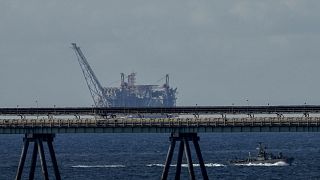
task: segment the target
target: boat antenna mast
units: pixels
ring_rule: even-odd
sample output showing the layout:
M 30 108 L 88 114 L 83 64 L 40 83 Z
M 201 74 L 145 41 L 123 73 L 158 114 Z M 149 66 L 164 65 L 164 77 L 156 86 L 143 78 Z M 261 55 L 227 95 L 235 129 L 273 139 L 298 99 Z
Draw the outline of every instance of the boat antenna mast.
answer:
M 72 43 L 72 47 L 75 52 L 76 55 L 86 81 L 87 85 L 89 89 L 95 105 L 97 107 L 110 107 L 110 104 L 106 96 L 105 97 L 104 89 L 98 80 L 95 74 L 89 64 L 86 58 L 82 52 L 79 46 L 76 45 L 76 43 Z

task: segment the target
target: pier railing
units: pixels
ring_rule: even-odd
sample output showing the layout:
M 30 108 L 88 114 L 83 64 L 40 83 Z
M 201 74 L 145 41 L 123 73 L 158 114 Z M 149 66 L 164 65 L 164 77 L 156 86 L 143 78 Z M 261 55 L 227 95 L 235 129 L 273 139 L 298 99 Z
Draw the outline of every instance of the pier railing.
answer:
M 320 126 L 320 117 L 253 117 L 249 118 L 250 117 L 246 118 L 133 118 L 125 119 L 121 118 L 107 119 L 94 119 L 90 118 L 76 119 L 47 119 L 43 118 L 39 119 L 0 119 L 0 128 L 23 128 L 46 127 L 81 128 L 92 127 L 156 127 L 160 128 L 173 127 L 218 127 L 234 127 L 267 126 L 286 126 L 284 127 L 293 126 Z

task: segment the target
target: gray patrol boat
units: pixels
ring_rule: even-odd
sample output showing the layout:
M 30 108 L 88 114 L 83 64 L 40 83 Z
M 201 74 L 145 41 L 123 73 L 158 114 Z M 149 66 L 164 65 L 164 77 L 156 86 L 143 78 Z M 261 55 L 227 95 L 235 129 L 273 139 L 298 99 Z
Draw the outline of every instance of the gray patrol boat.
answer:
M 230 164 L 235 165 L 253 165 L 258 164 L 256 165 L 263 164 L 267 164 L 284 163 L 290 165 L 291 165 L 294 160 L 295 159 L 291 157 L 287 157 L 283 156 L 281 152 L 276 156 L 271 153 L 268 153 L 265 151 L 266 147 L 260 143 L 257 149 L 258 151 L 258 153 L 256 157 L 252 157 L 249 151 L 249 157 L 246 159 L 238 159 L 232 160 L 231 159 Z

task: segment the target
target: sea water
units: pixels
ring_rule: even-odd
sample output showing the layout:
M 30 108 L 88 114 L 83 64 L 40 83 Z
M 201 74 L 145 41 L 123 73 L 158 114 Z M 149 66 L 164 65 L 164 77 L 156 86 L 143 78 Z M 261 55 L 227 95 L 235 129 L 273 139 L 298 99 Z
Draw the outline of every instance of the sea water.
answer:
M 224 134 L 212 133 L 200 134 L 200 145 L 208 174 L 210 179 L 320 179 L 320 133 L 226 133 Z M 96 180 L 115 179 L 160 179 L 164 165 L 169 145 L 169 138 L 170 134 L 58 134 L 54 140 L 54 146 L 62 179 L 70 179 L 85 180 L 92 179 Z M 15 178 L 15 176 L 21 152 L 23 135 L 0 135 L 0 180 L 10 180 Z M 238 166 L 229 165 L 228 161 L 237 158 L 247 158 L 249 151 L 252 156 L 256 154 L 258 142 L 263 142 L 267 147 L 267 152 L 272 152 L 276 154 L 282 152 L 284 156 L 293 157 L 295 160 L 291 166 L 282 163 L 270 164 L 258 164 Z M 194 168 L 197 177 L 201 179 L 201 171 L 191 143 L 190 144 L 192 153 Z M 31 147 L 34 146 L 29 146 L 28 156 L 23 174 L 23 178 L 27 179 L 30 167 Z M 175 164 L 177 157 L 178 143 L 169 172 L 169 179 L 173 179 L 175 171 Z M 183 159 L 181 179 L 188 179 L 188 168 L 185 158 Z M 36 172 L 36 179 L 42 179 L 41 172 L 40 162 L 38 157 Z M 47 162 L 50 176 L 54 175 L 49 155 L 46 154 Z M 44 143 L 46 153 L 48 150 Z

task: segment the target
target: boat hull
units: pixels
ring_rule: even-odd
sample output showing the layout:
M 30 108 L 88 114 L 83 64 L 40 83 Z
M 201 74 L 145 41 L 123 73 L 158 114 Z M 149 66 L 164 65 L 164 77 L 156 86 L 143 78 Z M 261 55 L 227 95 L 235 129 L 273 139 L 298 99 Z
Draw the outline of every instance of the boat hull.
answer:
M 280 159 L 275 159 L 259 160 L 254 159 L 248 160 L 249 159 L 243 160 L 234 160 L 230 161 L 230 164 L 235 165 L 253 165 L 258 164 L 256 165 L 265 164 L 269 164 L 284 163 L 290 165 L 291 165 L 294 160 L 294 158 L 282 158 Z

